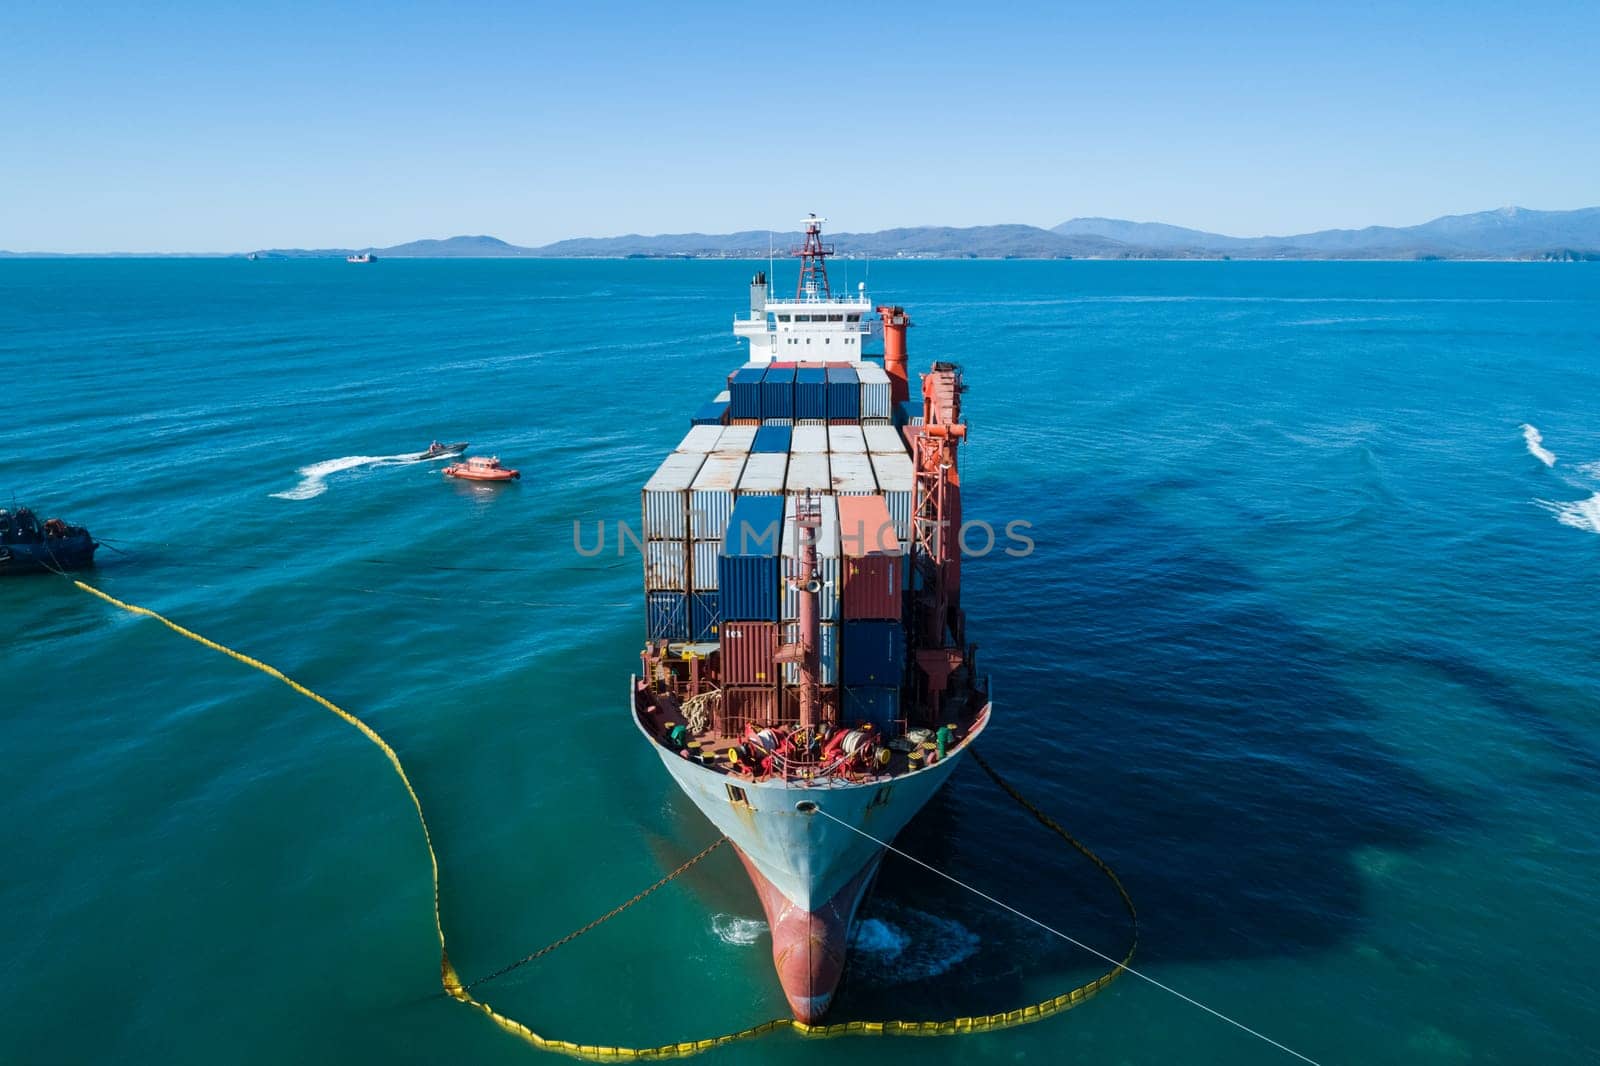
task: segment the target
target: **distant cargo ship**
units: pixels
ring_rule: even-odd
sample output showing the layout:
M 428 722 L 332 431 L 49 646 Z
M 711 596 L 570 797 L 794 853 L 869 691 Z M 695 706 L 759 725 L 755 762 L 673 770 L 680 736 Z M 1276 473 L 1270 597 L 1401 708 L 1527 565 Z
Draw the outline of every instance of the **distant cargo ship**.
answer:
M 634 720 L 679 786 L 736 848 L 769 920 L 776 972 L 796 1018 L 809 1023 L 826 1014 L 844 969 L 852 925 L 883 858 L 883 848 L 936 793 L 990 717 L 989 684 L 978 677 L 960 603 L 958 447 L 965 437 L 960 369 L 939 361 L 921 378 L 919 401 L 909 402 L 905 311 L 899 307 L 873 307 L 864 290 L 837 296 L 829 288 L 820 218 L 807 219 L 794 299 L 777 299 L 764 273 L 753 278 L 748 316 L 735 318 L 734 334 L 749 341 L 749 362 L 729 375 L 728 390 L 695 412 L 689 432 L 643 487 L 647 643 L 632 694 Z M 882 362 L 862 350 L 874 338 L 882 338 Z
M 371 253 L 362 253 L 349 255 L 345 260 L 349 263 L 355 263 L 362 264 L 375 262 L 378 258 Z

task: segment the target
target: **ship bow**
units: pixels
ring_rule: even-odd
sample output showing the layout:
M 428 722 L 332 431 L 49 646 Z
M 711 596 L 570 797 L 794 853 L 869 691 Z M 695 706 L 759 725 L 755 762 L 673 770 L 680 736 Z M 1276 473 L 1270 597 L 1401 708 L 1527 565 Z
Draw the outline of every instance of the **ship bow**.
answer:
M 795 1018 L 806 1024 L 818 1024 L 831 1004 L 844 970 L 853 918 L 879 865 L 882 852 L 873 855 L 855 875 L 822 904 L 809 907 L 788 897 L 741 848 L 737 851 L 763 905 L 771 932 L 775 969 Z

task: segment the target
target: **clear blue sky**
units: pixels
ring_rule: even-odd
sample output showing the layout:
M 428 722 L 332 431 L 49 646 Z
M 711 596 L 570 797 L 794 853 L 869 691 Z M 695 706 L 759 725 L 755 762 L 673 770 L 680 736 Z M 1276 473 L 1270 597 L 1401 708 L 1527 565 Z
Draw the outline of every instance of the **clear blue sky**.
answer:
M 1566 209 L 1600 202 L 1600 3 L 996 3 L 494 4 L 384 5 L 143 3 L 104 5 L 9 4 L 0 16 L 0 248 L 23 250 L 237 250 L 267 246 L 383 245 L 421 237 L 483 232 L 528 245 L 571 236 L 781 227 L 814 209 L 843 231 L 921 224 L 1054 223 L 1082 214 L 1162 221 L 1242 235 L 1418 221 L 1503 205 Z

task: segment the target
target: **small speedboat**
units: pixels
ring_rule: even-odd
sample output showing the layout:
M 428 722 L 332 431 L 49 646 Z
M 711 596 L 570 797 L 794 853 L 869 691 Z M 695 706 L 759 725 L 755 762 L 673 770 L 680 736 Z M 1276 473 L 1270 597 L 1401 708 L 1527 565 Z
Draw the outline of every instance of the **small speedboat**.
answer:
M 20 508 L 14 513 L 0 508 L 0 576 L 51 571 L 79 570 L 91 566 L 98 545 L 85 528 L 70 525 L 58 518 L 51 518 L 40 524 L 29 508 Z
M 432 459 L 462 455 L 469 446 L 469 442 L 442 443 L 435 440 L 423 454 L 424 459 Z
M 444 468 L 442 472 L 447 476 L 474 481 L 504 481 L 520 479 L 519 470 L 503 467 L 497 457 L 472 456 L 462 463 L 452 464 Z

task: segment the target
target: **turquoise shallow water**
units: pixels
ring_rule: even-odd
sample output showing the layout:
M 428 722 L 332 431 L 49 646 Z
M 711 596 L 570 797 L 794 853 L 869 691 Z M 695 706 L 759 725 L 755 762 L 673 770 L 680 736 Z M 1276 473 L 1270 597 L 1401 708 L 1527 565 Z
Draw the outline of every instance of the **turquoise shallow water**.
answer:
M 970 563 L 966 605 L 1001 702 L 985 748 L 1018 783 L 1118 867 L 1146 920 L 1139 966 L 1323 1062 L 1587 1063 L 1599 1055 L 1600 627 L 1594 608 L 1600 557 L 1600 271 L 1565 264 L 875 263 L 873 293 L 911 308 L 913 364 L 954 357 L 967 369 L 967 515 L 1034 523 L 1035 554 Z M 0 261 L 0 489 L 116 541 L 94 581 L 276 665 L 369 719 L 406 758 L 437 833 L 452 957 L 467 975 L 493 970 L 624 899 L 712 838 L 626 722 L 624 688 L 642 628 L 637 557 L 578 557 L 571 523 L 635 517 L 638 486 L 741 354 L 727 330 L 752 267 L 714 262 L 472 262 Z M 0 894 L 0 1060 L 20 1062 L 532 1062 L 538 1055 L 439 995 L 425 853 L 407 800 L 379 754 L 343 723 L 265 678 L 47 578 L 0 583 L 4 874 Z M 720 854 L 622 920 L 489 988 L 485 998 L 546 1034 L 645 1044 L 708 1034 L 783 1013 L 758 906 L 732 856 Z M 1093 958 L 891 860 L 868 914 L 839 1015 L 939 1017 L 1039 1000 L 1096 974 Z M 1084 1008 L 1040 1026 L 957 1041 L 805 1043 L 787 1036 L 718 1053 L 719 1061 L 1269 1063 L 1293 1061 L 1154 989 L 1126 979 Z M 902 838 L 909 850 L 1110 953 L 1126 934 L 1106 887 L 967 769 Z M 525 470 L 521 484 L 488 489 L 444 482 L 434 464 L 333 462 L 414 452 L 432 438 L 468 439 Z M 1553 466 L 1530 449 L 1522 425 L 1536 426 Z

